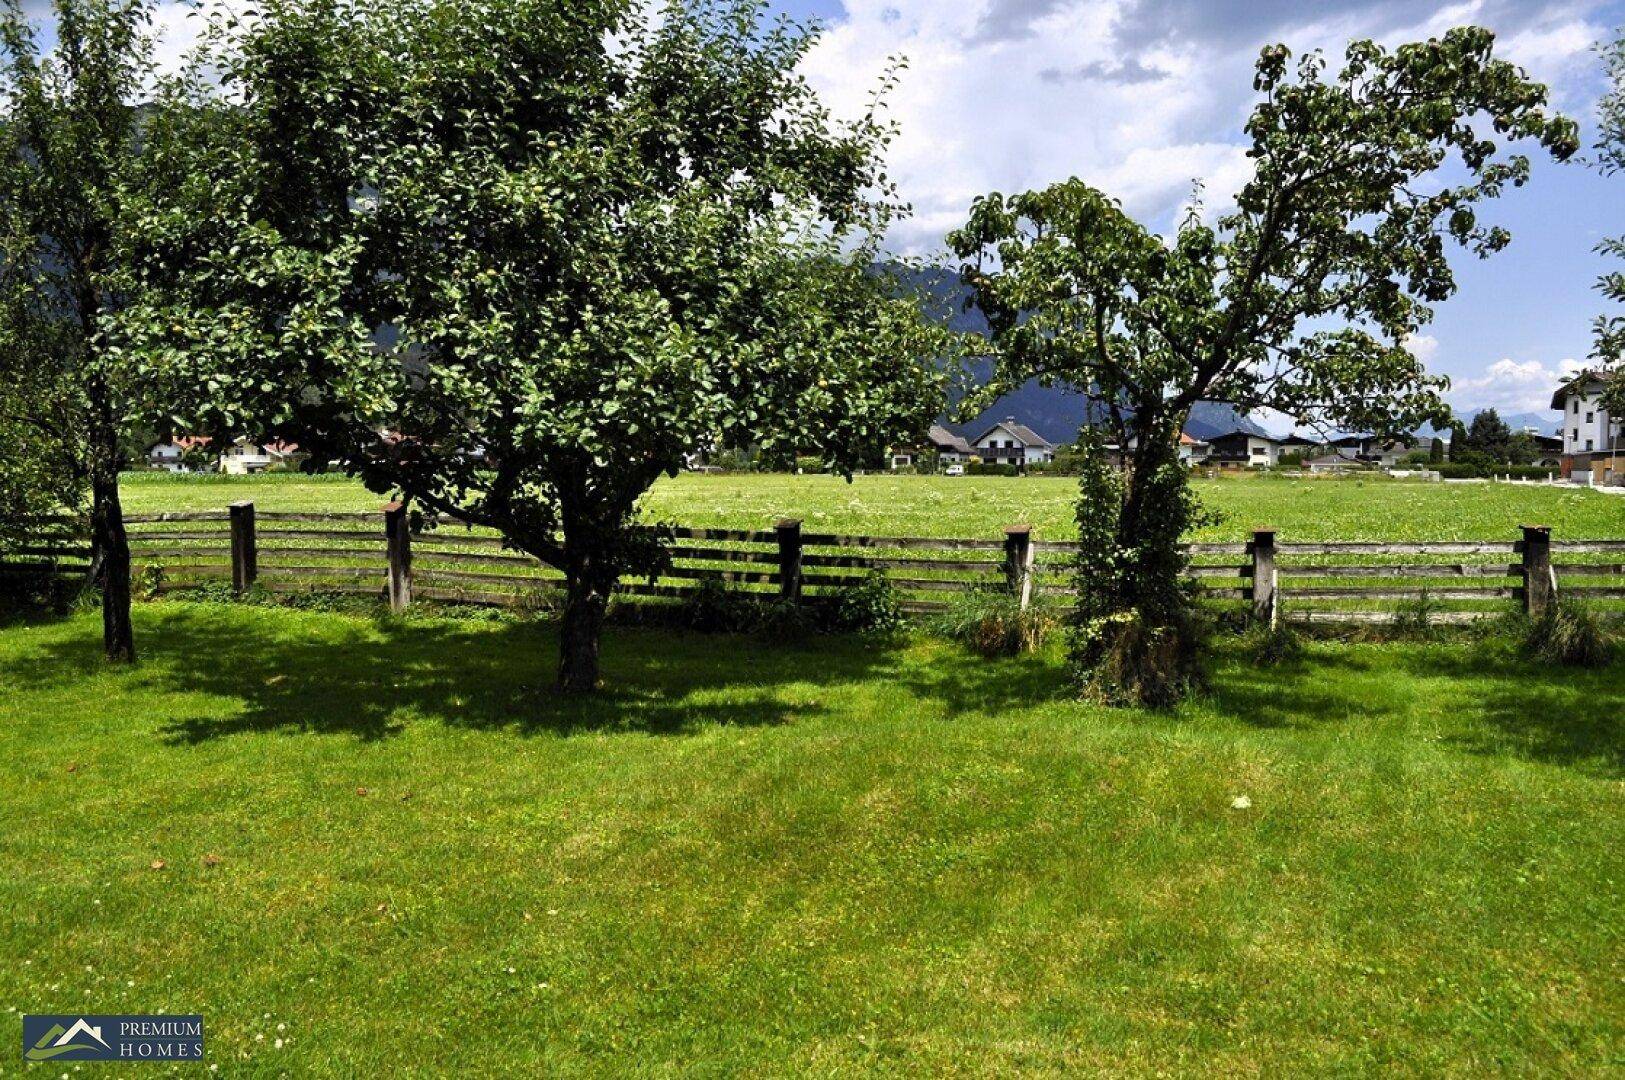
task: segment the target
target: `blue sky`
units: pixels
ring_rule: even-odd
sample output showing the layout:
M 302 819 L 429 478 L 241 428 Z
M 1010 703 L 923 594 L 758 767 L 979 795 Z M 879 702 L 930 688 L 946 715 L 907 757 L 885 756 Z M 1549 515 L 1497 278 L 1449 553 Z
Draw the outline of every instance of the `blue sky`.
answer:
M 890 54 L 905 54 L 911 64 L 891 104 L 902 131 L 892 153 L 893 173 L 916 214 L 890 237 L 894 248 L 929 257 L 979 191 L 1029 189 L 1076 174 L 1123 199 L 1127 208 L 1159 230 L 1172 226 L 1196 177 L 1206 182 L 1205 203 L 1218 204 L 1245 178 L 1239 132 L 1252 98 L 1249 69 L 1260 45 L 1271 42 L 1337 51 L 1351 38 L 1372 37 L 1393 45 L 1471 22 L 1496 30 L 1502 52 L 1553 87 L 1556 105 L 1594 131 L 1594 105 L 1604 85 L 1593 43 L 1625 24 L 1625 2 L 1531 3 L 1489 0 L 1456 4 L 1277 0 L 776 0 L 779 11 L 827 21 L 828 33 L 807 64 L 811 80 L 840 113 L 860 108 Z M 1543 409 L 1556 379 L 1589 353 L 1591 320 L 1604 306 L 1593 285 L 1607 264 L 1591 250 L 1606 235 L 1625 233 L 1625 176 L 1608 180 L 1583 167 L 1537 161 L 1531 183 L 1488 207 L 1488 215 L 1513 232 L 1513 246 L 1489 261 L 1457 259 L 1459 290 L 1416 346 L 1432 368 L 1453 378 L 1452 402 L 1461 410 L 1493 405 L 1511 413 Z

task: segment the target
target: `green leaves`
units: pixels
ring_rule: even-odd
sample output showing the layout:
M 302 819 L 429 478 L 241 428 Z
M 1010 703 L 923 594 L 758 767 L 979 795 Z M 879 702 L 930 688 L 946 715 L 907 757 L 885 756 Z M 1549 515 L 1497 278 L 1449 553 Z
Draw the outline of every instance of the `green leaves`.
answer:
M 1435 380 L 1398 345 L 1431 319 L 1431 306 L 1455 292 L 1446 239 L 1484 257 L 1507 246 L 1508 232 L 1482 222 L 1475 205 L 1527 180 L 1530 163 L 1477 132 L 1486 123 L 1505 141 L 1532 140 L 1561 160 L 1578 148 L 1574 122 L 1546 112 L 1547 91 L 1493 55 L 1493 34 L 1471 26 L 1390 52 L 1369 41 L 1350 45 L 1342 71 L 1330 78 L 1319 54 L 1304 56 L 1294 68 L 1283 45 L 1262 50 L 1254 83 L 1263 97 L 1246 123 L 1256 173 L 1213 226 L 1191 215 L 1170 240 L 1150 235 L 1107 196 L 1075 179 L 1020 196 L 978 199 L 966 226 L 948 238 L 991 324 L 1003 364 L 1000 387 L 1035 378 L 1067 381 L 1162 428 L 1166 417 L 1176 429 L 1190 405 L 1201 398 L 1289 412 L 1304 422 L 1387 431 L 1442 412 Z M 1467 181 L 1440 187 L 1438 177 L 1447 168 Z
M 338 0 L 274 0 L 255 18 L 216 24 L 212 63 L 227 74 L 230 101 L 195 80 L 171 107 L 190 118 L 160 144 L 173 173 L 203 179 L 147 193 L 142 265 L 125 329 L 129 349 L 153 360 L 196 417 L 283 435 L 436 509 L 500 527 L 523 549 L 562 562 L 558 532 L 592 546 L 612 577 L 636 501 L 657 476 L 718 443 L 818 454 L 854 469 L 925 428 L 940 408 L 943 380 L 933 362 L 950 347 L 889 275 L 874 272 L 874 236 L 898 209 L 877 160 L 887 129 L 873 118 L 837 125 L 794 70 L 812 37 L 745 0 L 692 0 L 653 10 L 615 0 L 413 0 L 368 8 Z

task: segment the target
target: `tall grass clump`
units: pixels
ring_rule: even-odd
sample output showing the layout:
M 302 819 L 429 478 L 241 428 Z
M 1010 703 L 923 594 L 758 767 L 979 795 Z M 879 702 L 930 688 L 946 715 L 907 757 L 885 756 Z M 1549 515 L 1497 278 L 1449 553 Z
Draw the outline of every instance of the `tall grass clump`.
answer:
M 1615 645 L 1607 628 L 1596 610 L 1570 601 L 1560 600 L 1548 607 L 1542 616 L 1529 621 L 1524 634 L 1524 646 L 1529 655 L 1543 662 L 1574 667 L 1603 667 L 1609 664 L 1615 651 Z
M 1023 610 L 1016 596 L 999 588 L 978 588 L 954 594 L 946 611 L 936 619 L 936 629 L 942 636 L 965 645 L 979 655 L 989 658 L 1020 655 L 1038 651 L 1061 620 L 1054 605 L 1035 603 Z

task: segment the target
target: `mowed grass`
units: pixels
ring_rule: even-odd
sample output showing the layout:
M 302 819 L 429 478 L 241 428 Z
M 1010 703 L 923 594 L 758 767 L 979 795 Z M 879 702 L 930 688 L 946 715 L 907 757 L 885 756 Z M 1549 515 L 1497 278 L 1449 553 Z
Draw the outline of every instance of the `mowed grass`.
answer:
M 1273 477 L 1240 475 L 1194 482 L 1205 505 L 1220 515 L 1220 521 L 1193 534 L 1194 541 L 1237 541 L 1261 526 L 1278 528 L 1282 541 L 1383 540 L 1396 541 L 1513 540 L 1520 524 L 1550 524 L 1560 540 L 1625 538 L 1625 498 L 1581 489 L 1495 484 L 1432 484 L 1382 479 L 1291 480 Z M 1075 478 L 860 476 L 850 483 L 830 475 L 686 475 L 660 481 L 644 501 L 644 515 L 651 520 L 701 527 L 765 530 L 781 518 L 801 518 L 807 531 L 941 537 L 997 537 L 1007 524 L 1032 523 L 1041 539 L 1072 537 Z M 251 477 L 174 477 L 163 474 L 128 474 L 124 480 L 124 502 L 128 513 L 220 509 L 244 498 L 267 510 L 346 512 L 378 510 L 384 500 L 348 478 L 276 474 Z
M 1618 1069 L 1624 1044 L 1625 668 L 1586 673 L 1538 669 L 1491 645 L 1314 646 L 1302 667 L 1266 673 L 1222 652 L 1212 695 L 1169 716 L 1100 710 L 1068 698 L 1058 655 L 985 663 L 923 635 L 890 640 L 820 639 L 802 647 L 618 628 L 606 638 L 606 694 L 590 702 L 553 697 L 554 627 L 535 623 L 376 619 L 244 606 L 159 603 L 136 608 L 142 665 L 110 671 L 97 659 L 94 616 L 0 629 L 0 1005 L 17 1012 L 202 1012 L 221 1075 L 1030 1074 L 1349 1075 L 1389 1068 L 1415 1074 L 1601 1074 Z

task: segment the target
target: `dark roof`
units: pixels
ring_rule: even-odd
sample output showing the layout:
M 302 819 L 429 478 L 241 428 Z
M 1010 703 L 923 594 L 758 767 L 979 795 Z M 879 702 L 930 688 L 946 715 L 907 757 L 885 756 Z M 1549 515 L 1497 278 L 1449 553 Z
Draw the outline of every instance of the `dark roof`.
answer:
M 1242 428 L 1238 428 L 1233 430 L 1209 437 L 1206 441 L 1210 443 L 1216 443 L 1222 440 L 1232 440 L 1238 438 L 1258 439 L 1274 443 L 1281 444 L 1282 440 L 1271 435 L 1256 433 Z
M 933 424 L 930 428 L 928 437 L 933 446 L 940 450 L 949 450 L 968 455 L 974 453 L 967 439 L 953 433 L 939 424 Z
M 1583 394 L 1594 388 L 1602 387 L 1602 381 L 1595 373 L 1588 371 L 1581 371 L 1560 386 L 1554 394 L 1550 407 L 1554 410 L 1564 411 L 1564 403 L 1571 393 L 1577 391 Z
M 976 438 L 975 442 L 979 442 L 999 427 L 1003 427 L 1016 437 L 1025 446 L 1054 449 L 1055 445 L 1036 433 L 1030 428 L 1017 422 L 1012 418 L 1007 418 L 992 425 Z

